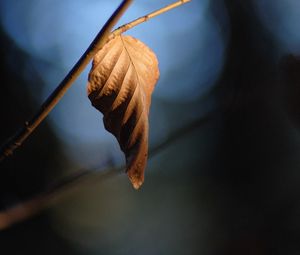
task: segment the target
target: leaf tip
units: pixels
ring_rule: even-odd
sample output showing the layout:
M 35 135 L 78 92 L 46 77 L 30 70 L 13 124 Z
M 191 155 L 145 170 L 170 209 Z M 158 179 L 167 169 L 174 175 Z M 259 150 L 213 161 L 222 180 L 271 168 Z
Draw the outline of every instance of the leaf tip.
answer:
M 143 182 L 132 182 L 132 184 L 135 190 L 137 190 L 141 187 L 142 183 Z
M 144 180 L 143 176 L 142 176 L 135 174 L 131 175 L 133 174 L 128 173 L 128 176 L 135 190 L 138 190 L 142 185 Z

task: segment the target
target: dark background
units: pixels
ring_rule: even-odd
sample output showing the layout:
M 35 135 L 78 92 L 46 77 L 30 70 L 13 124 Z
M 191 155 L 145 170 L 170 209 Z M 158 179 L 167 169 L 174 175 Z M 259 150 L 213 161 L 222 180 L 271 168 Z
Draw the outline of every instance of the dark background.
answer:
M 78 189 L 65 199 L 57 202 L 51 208 L 32 218 L 0 232 L 0 254 L 217 254 L 285 254 L 300 254 L 300 188 L 299 184 L 300 120 L 300 59 L 295 51 L 281 50 L 276 38 L 264 24 L 255 7 L 254 1 L 211 1 L 208 11 L 217 19 L 221 31 L 228 40 L 223 68 L 212 89 L 192 102 L 166 101 L 156 98 L 151 105 L 163 112 L 166 121 L 175 127 L 191 112 L 198 112 L 205 107 L 210 109 L 198 114 L 197 118 L 209 117 L 206 121 L 198 123 L 198 127 L 188 131 L 149 161 L 145 183 L 141 190 L 133 191 L 124 174 L 89 184 L 79 185 Z M 2 210 L 31 197 L 43 190 L 69 168 L 78 168 L 66 154 L 63 143 L 46 120 L 14 155 L 1 163 L 0 184 L 0 205 Z M 0 77 L 1 84 L 0 103 L 1 128 L 0 141 L 4 142 L 38 107 L 29 90 L 29 83 L 35 82 L 43 86 L 43 81 L 31 66 L 32 57 L 17 47 L 2 29 L 0 33 L 1 48 Z M 220 3 L 225 5 L 227 20 L 226 28 L 220 18 Z M 158 125 L 150 120 L 150 129 Z M 295 34 L 299 28 L 295 23 Z

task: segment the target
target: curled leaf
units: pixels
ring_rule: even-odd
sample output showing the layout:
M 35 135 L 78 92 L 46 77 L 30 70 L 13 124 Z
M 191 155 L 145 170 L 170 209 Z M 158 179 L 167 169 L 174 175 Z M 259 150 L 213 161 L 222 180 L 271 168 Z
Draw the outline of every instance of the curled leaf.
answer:
M 103 113 L 103 119 L 105 128 L 117 138 L 121 149 L 125 153 L 126 159 L 126 171 L 130 180 L 137 190 L 142 184 L 144 180 L 144 171 L 147 162 L 148 148 L 148 128 L 149 130 L 148 118 L 152 92 L 159 77 L 158 61 L 154 53 L 144 44 L 140 41 L 130 36 L 121 36 L 116 37 L 108 42 L 96 55 L 93 61 L 92 69 L 89 74 L 87 89 L 88 96 L 93 106 Z

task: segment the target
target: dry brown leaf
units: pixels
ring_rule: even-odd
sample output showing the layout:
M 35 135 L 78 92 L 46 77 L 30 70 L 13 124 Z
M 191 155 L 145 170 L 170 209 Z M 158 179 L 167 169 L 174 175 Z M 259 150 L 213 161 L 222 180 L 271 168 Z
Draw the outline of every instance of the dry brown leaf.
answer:
M 138 189 L 142 184 L 144 180 L 144 171 L 147 162 L 148 148 L 148 117 L 151 100 L 151 95 L 159 76 L 158 62 L 155 54 L 144 44 L 140 41 L 130 36 L 121 36 L 116 37 L 107 43 L 96 55 L 93 61 L 92 69 L 89 74 L 87 89 L 88 96 L 93 106 L 103 113 L 104 127 L 116 137 L 126 157 L 127 174 L 135 189 Z

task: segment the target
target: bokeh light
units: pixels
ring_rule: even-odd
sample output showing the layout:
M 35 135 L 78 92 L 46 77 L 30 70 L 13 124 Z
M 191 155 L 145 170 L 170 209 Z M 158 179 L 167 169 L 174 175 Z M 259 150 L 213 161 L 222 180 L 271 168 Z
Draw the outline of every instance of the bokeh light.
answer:
M 257 0 L 253 2 L 255 2 L 256 8 L 263 23 L 266 28 L 274 35 L 275 41 L 278 45 L 282 54 L 292 53 L 299 54 L 300 52 L 300 33 L 299 29 L 300 17 L 300 2 L 297 0 Z

